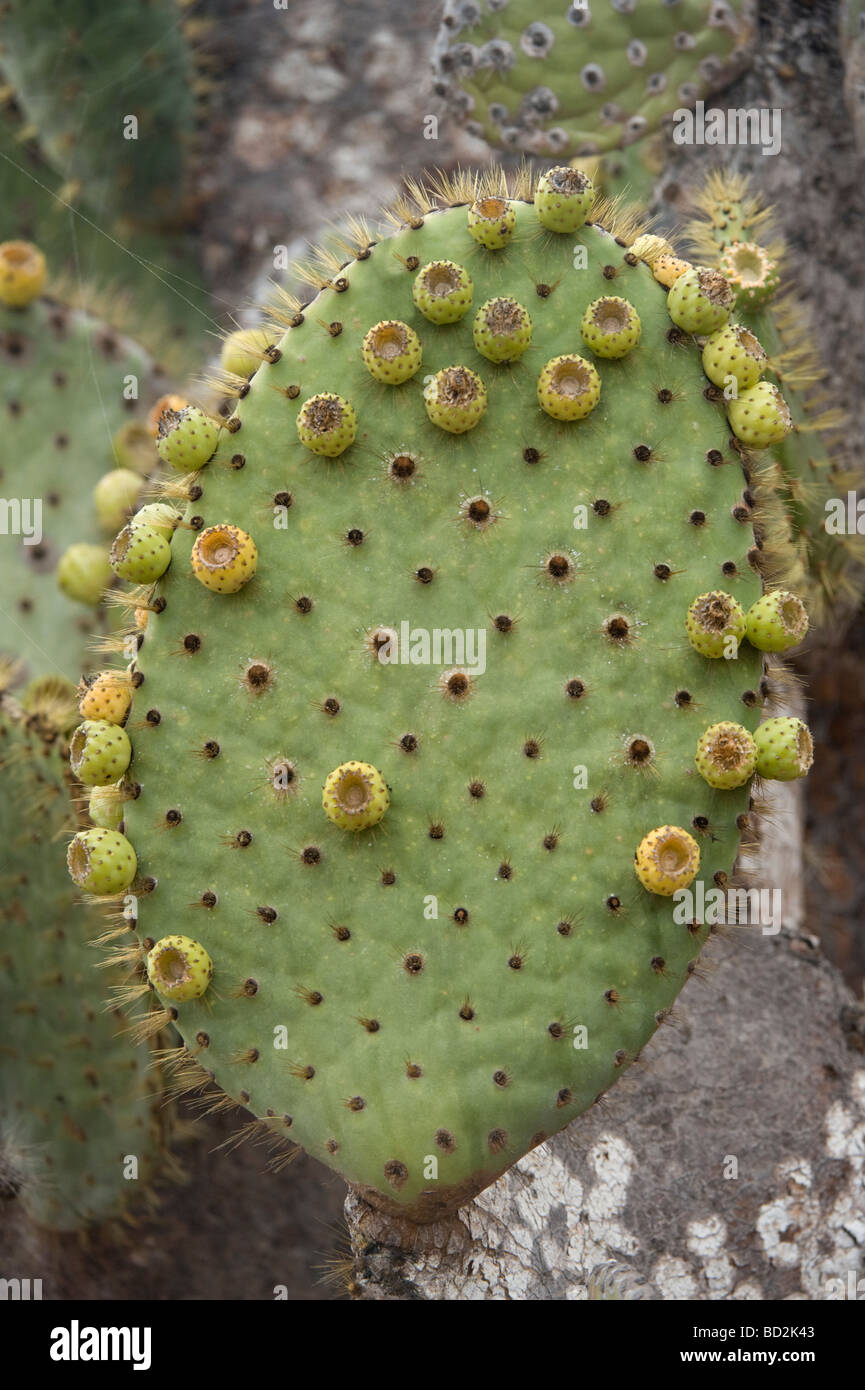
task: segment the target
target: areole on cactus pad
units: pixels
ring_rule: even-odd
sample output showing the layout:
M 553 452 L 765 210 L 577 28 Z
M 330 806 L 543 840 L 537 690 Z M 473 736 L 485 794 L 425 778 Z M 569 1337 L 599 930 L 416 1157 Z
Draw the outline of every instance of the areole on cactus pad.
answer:
M 763 540 L 760 487 L 743 502 L 743 454 L 703 373 L 698 345 L 670 320 L 666 294 L 603 207 L 564 235 L 541 225 L 526 172 L 509 189 L 498 172 L 412 188 L 380 241 L 356 226 L 354 242 L 320 257 L 313 303 L 289 303 L 208 464 L 187 480 L 194 488 L 136 658 L 123 831 L 135 849 L 140 940 L 152 983 L 199 1067 L 274 1136 L 297 1142 L 369 1195 L 423 1221 L 461 1203 L 592 1104 L 635 1060 L 692 974 L 709 929 L 692 914 L 677 922 L 669 895 L 695 878 L 726 884 L 749 813 L 749 787 L 712 788 L 694 763 L 704 730 L 727 720 L 754 733 L 765 688 L 762 653 L 747 642 L 706 657 L 690 644 L 685 619 L 695 598 L 723 590 L 745 614 L 764 592 L 760 572 L 782 577 L 785 556 Z M 530 340 L 515 360 L 494 361 L 475 346 L 475 312 L 494 298 L 514 301 Z M 385 325 L 399 359 L 411 343 L 416 375 L 391 385 L 370 360 L 370 330 Z M 588 309 L 609 297 L 617 357 L 595 356 L 579 327 Z M 511 236 L 479 244 L 469 206 L 495 196 L 506 200 Z M 457 293 L 459 313 L 430 314 L 431 303 Z

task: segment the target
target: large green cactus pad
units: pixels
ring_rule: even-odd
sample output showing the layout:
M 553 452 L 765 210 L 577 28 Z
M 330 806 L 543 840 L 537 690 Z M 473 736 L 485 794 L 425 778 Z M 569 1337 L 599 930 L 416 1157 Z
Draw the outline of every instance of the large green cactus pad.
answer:
M 104 1011 L 110 981 L 88 939 L 99 934 L 99 915 L 76 904 L 76 892 L 64 869 L 62 841 L 74 820 L 69 791 L 65 741 L 5 695 L 0 704 L 0 1011 L 4 1022 L 0 1053 L 0 1187 L 6 1200 L 17 1199 L 35 1223 L 58 1231 L 75 1230 L 120 1216 L 132 1197 L 146 1186 L 161 1141 L 159 1113 L 155 1108 L 157 1077 L 148 1067 L 150 1051 L 120 1035 L 126 1020 L 117 1012 Z
M 672 5 L 656 0 L 586 0 L 580 4 L 509 0 L 483 4 L 481 0 L 449 0 L 433 56 L 438 91 L 451 111 L 468 122 L 470 130 L 496 147 L 517 148 L 547 156 L 594 154 L 629 144 L 717 88 L 725 86 L 741 69 L 753 30 L 753 6 L 746 1 L 684 0 Z
M 670 325 L 663 290 L 626 246 L 598 224 L 561 237 L 544 231 L 530 202 L 516 200 L 516 235 L 503 252 L 483 251 L 467 232 L 465 206 L 423 211 L 340 270 L 279 342 L 280 359 L 256 372 L 186 514 L 248 530 L 260 552 L 255 579 L 234 596 L 207 592 L 189 568 L 194 532 L 179 531 L 136 667 L 143 677 L 128 724 L 134 747 L 126 830 L 139 856 L 140 932 L 148 942 L 179 932 L 201 942 L 214 961 L 214 982 L 202 1000 L 178 1005 L 178 1026 L 189 1050 L 235 1100 L 351 1180 L 424 1216 L 465 1199 L 591 1104 L 634 1060 L 690 975 L 709 928 L 675 924 L 670 900 L 648 895 L 634 876 L 634 849 L 652 827 L 675 823 L 699 839 L 705 884 L 732 870 L 749 788 L 717 793 L 699 780 L 692 759 L 704 727 L 725 718 L 756 727 L 762 658 L 744 644 L 736 661 L 704 661 L 686 641 L 687 604 L 704 590 L 727 588 L 746 606 L 761 593 L 740 465 L 721 408 L 708 400 L 696 345 Z M 543 365 L 557 354 L 585 353 L 578 323 L 588 302 L 608 294 L 626 297 L 642 317 L 642 343 L 624 360 L 598 361 L 602 401 L 585 421 L 561 424 L 538 409 L 535 383 Z M 518 364 L 494 366 L 473 349 L 471 317 L 437 328 L 413 308 L 416 268 L 439 258 L 465 265 L 474 282 L 474 307 L 493 295 L 513 294 L 531 313 L 534 343 Z M 412 629 L 484 632 L 487 664 L 462 701 L 442 694 L 443 664 L 382 664 L 370 650 L 370 634 L 408 622 Z M 392 802 L 379 828 L 351 835 L 325 819 L 320 798 L 327 773 L 352 758 L 382 769 Z M 428 422 L 421 380 L 451 364 L 465 364 L 484 379 L 490 406 L 477 429 L 453 437 Z M 363 334 L 381 319 L 401 319 L 420 335 L 424 356 L 419 376 L 397 389 L 376 383 L 360 360 Z M 339 459 L 320 459 L 299 444 L 295 421 L 304 401 L 316 392 L 339 392 L 359 413 L 358 439 Z M 473 526 L 465 504 L 484 496 L 493 521 Z M 551 578 L 549 556 L 566 557 L 570 577 Z
M 58 588 L 55 572 L 58 559 L 72 542 L 106 543 L 96 521 L 92 491 L 99 478 L 114 465 L 112 434 L 159 389 L 151 360 L 143 350 L 91 316 L 44 298 L 21 310 L 0 309 L 0 410 L 3 422 L 0 449 L 0 490 L 5 500 L 41 502 L 41 539 L 33 545 L 14 530 L 18 517 L 10 512 L 6 534 L 0 534 L 0 573 L 4 579 L 0 607 L 0 655 L 20 657 L 28 676 L 59 674 L 75 681 L 86 663 L 87 643 L 106 615 L 65 597 Z

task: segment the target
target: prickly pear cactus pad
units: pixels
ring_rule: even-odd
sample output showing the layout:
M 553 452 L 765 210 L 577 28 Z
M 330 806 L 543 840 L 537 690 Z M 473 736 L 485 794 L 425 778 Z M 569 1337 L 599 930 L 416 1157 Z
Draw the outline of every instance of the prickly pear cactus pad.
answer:
M 156 1108 L 157 1078 L 148 1049 L 120 1034 L 127 1022 L 117 1010 L 105 1012 L 105 1000 L 113 979 L 98 967 L 99 955 L 88 941 L 100 933 L 100 915 L 76 904 L 77 892 L 65 872 L 61 841 L 74 823 L 64 735 L 54 724 L 64 698 L 50 695 L 26 710 L 5 694 L 0 701 L 0 825 L 0 1011 L 3 1021 L 3 1044 L 0 1053 L 0 1184 L 5 1198 L 19 1201 L 35 1223 L 58 1231 L 75 1230 L 120 1216 L 129 1201 L 147 1185 L 160 1144 L 165 1112 Z
M 9 0 L 4 6 L 0 71 L 31 130 L 35 130 L 45 156 L 67 180 L 66 195 L 79 196 L 98 212 L 131 215 L 138 223 L 174 220 L 183 201 L 183 175 L 195 123 L 194 69 L 181 5 L 174 0 L 66 0 L 60 9 L 49 0 Z
M 0 307 L 0 410 L 3 422 L 0 443 L 0 492 L 6 504 L 5 529 L 0 535 L 0 572 L 4 582 L 0 606 L 0 654 L 20 656 L 26 675 L 61 674 L 75 681 L 84 666 L 87 641 L 100 622 L 99 596 L 113 577 L 107 563 L 110 539 L 99 525 L 93 491 L 100 478 L 115 463 L 111 437 L 137 407 L 132 391 L 145 403 L 156 391 L 152 362 L 141 349 L 96 319 L 49 299 L 38 299 L 20 309 Z M 60 572 L 66 591 L 58 587 L 58 564 L 72 544 L 92 547 L 84 552 L 76 551 Z
M 832 376 L 813 339 L 808 313 L 787 272 L 785 245 L 776 232 L 774 214 L 741 175 L 717 174 L 710 176 L 695 196 L 696 216 L 688 228 L 688 238 L 706 264 L 718 267 L 729 279 L 736 293 L 735 320 L 758 338 L 769 359 L 762 376 L 782 389 L 795 427 L 780 442 L 771 445 L 766 455 L 775 469 L 774 485 L 786 503 L 797 552 L 796 577 L 814 623 L 823 624 L 859 600 L 865 554 L 860 536 L 827 532 L 827 503 L 837 498 L 846 510 L 847 493 L 862 485 L 862 467 L 848 448 L 844 414 L 832 406 Z
M 665 290 L 595 210 L 586 226 L 565 183 L 547 177 L 536 209 L 527 175 L 506 195 L 496 176 L 440 184 L 395 210 L 389 235 L 375 243 L 361 228 L 340 257 L 322 256 L 317 297 L 303 308 L 293 303 L 205 467 L 178 530 L 136 662 L 125 830 L 138 858 L 139 925 L 154 984 L 199 1065 L 273 1134 L 294 1141 L 381 1201 L 392 1200 L 421 1220 L 460 1203 L 594 1102 L 635 1060 L 694 970 L 709 927 L 674 919 L 669 893 L 696 871 L 709 887 L 730 875 L 749 810 L 749 788 L 711 789 L 693 761 L 704 729 L 727 719 L 753 732 L 760 718 L 762 655 L 743 641 L 737 659 L 707 659 L 690 644 L 685 621 L 692 601 L 720 589 L 746 609 L 762 594 L 754 513 L 722 408 L 708 400 L 697 344 L 670 321 Z M 500 250 L 483 246 L 469 230 L 468 203 L 489 222 L 495 197 L 513 230 Z M 395 386 L 371 371 L 377 355 L 393 367 L 423 357 L 415 375 Z M 580 322 L 592 306 L 596 354 L 581 337 Z M 473 331 L 478 311 L 498 347 Z
M 632 143 L 659 126 L 664 119 L 729 82 L 741 70 L 753 30 L 754 7 L 746 0 L 682 0 L 674 5 L 655 0 L 594 0 L 569 4 L 567 0 L 449 0 L 432 60 L 437 77 L 435 90 L 474 134 L 494 145 L 549 156 L 594 154 Z

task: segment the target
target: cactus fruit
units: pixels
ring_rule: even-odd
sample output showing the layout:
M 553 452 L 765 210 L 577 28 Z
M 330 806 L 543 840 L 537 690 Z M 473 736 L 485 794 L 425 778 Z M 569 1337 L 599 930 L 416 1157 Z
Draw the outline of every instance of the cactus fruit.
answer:
M 733 596 L 723 591 L 715 590 L 698 596 L 691 604 L 686 615 L 686 629 L 689 640 L 694 649 L 703 656 L 715 659 L 735 655 L 746 630 L 746 618 L 742 607 Z
M 629 301 L 616 297 L 605 296 L 589 305 L 584 313 L 581 323 L 581 336 L 596 356 L 609 359 L 621 358 L 636 347 L 640 340 L 641 326 L 639 317 Z
M 265 359 L 265 353 L 270 344 L 268 331 L 258 327 L 237 330 L 228 335 L 223 342 L 220 355 L 221 367 L 231 375 L 246 378 L 253 374 Z
M 757 756 L 756 771 L 761 778 L 790 781 L 806 776 L 813 763 L 813 741 L 808 728 L 800 719 L 790 716 L 769 718 L 760 725 L 754 734 Z
M 161 459 L 174 468 L 184 473 L 198 470 L 208 462 L 216 448 L 219 432 L 218 425 L 199 408 L 193 405 L 185 405 L 178 410 L 167 406 L 159 416 L 157 431 L 157 450 Z
M 140 474 L 130 469 L 119 468 L 110 470 L 99 480 L 94 489 L 93 496 L 97 520 L 104 531 L 111 533 L 120 530 L 135 506 L 142 488 L 143 480 Z
M 473 328 L 473 342 L 477 351 L 492 362 L 509 362 L 517 360 L 531 345 L 532 326 L 528 310 L 515 300 L 507 297 L 496 297 L 483 304 L 475 316 Z
M 487 404 L 486 388 L 481 377 L 470 368 L 463 366 L 452 366 L 443 369 L 431 376 L 424 390 L 424 402 L 431 423 L 452 434 L 462 434 L 476 427 L 486 412 Z
M 254 577 L 257 565 L 257 547 L 249 534 L 232 525 L 225 524 L 210 527 L 200 533 L 196 539 L 191 558 L 192 571 L 203 586 L 218 594 L 236 593 Z
M 79 696 L 78 711 L 84 721 L 104 721 L 119 725 L 125 722 L 131 703 L 131 683 L 128 678 L 113 671 L 105 671 L 81 682 L 78 692 Z
M 2 487 L 6 510 L 4 531 L 0 532 L 0 572 L 4 595 L 0 610 L 0 654 L 20 656 L 26 677 L 59 672 L 76 681 L 84 665 L 87 642 L 106 620 L 95 610 L 106 587 L 113 582 L 104 533 L 97 520 L 93 490 L 112 463 L 111 436 L 136 407 L 134 396 L 145 397 L 155 388 L 152 363 L 145 353 L 99 320 L 43 297 L 17 309 L 0 308 L 0 403 L 4 416 Z
M 749 389 L 758 383 L 767 360 L 767 355 L 754 335 L 740 325 L 732 324 L 710 335 L 704 347 L 702 356 L 703 368 L 710 381 L 718 387 L 725 387 L 732 376 L 738 391 Z
M 400 321 L 392 320 L 374 325 L 366 334 L 362 346 L 363 360 L 372 376 L 377 380 L 390 385 L 399 385 L 413 377 L 421 366 L 422 351 L 417 333 Z
M 353 443 L 357 433 L 357 418 L 355 410 L 351 403 L 332 393 L 320 393 L 306 400 L 297 417 L 296 426 L 300 442 L 317 455 L 328 458 L 338 457 Z
M 199 998 L 204 995 L 210 983 L 213 971 L 212 961 L 200 944 L 183 935 L 173 935 L 161 939 L 155 943 L 147 955 L 146 968 L 151 985 L 164 997 L 176 1003 L 180 1003 Z
M 41 294 L 45 284 L 47 269 L 44 255 L 38 248 L 27 242 L 8 241 L 0 244 L 0 304 L 10 308 L 23 308 Z
M 75 731 L 70 742 L 70 762 L 74 776 L 86 786 L 104 786 L 118 781 L 126 771 L 131 758 L 131 746 L 129 738 L 124 729 L 106 719 L 85 720 Z
M 727 322 L 733 301 L 733 293 L 728 282 L 718 271 L 706 267 L 694 266 L 676 278 L 668 294 L 667 307 L 674 324 L 688 333 L 709 335 L 722 328 Z
M 535 208 L 541 225 L 552 232 L 563 234 L 575 232 L 585 223 L 594 200 L 595 193 L 592 181 L 583 171 L 565 166 L 557 166 L 547 171 L 540 177 L 535 194 Z
M 358 762 L 341 763 L 326 779 L 322 795 L 323 808 L 329 820 L 340 828 L 355 831 L 367 829 L 379 823 L 386 812 L 389 802 L 389 792 L 381 773 L 369 764 Z
M 833 407 L 833 383 L 824 359 L 815 347 L 802 300 L 789 281 L 785 247 L 775 229 L 773 212 L 752 192 L 745 176 L 724 173 L 709 176 L 694 197 L 696 213 L 686 233 L 700 260 L 724 273 L 735 294 L 734 314 L 739 327 L 756 337 L 767 356 L 761 380 L 728 404 L 731 427 L 747 447 L 767 451 L 748 465 L 783 499 L 795 554 L 794 580 L 818 629 L 850 610 L 860 594 L 863 545 L 858 535 L 827 531 L 827 513 L 861 483 L 862 467 L 848 446 L 843 413 Z M 783 403 L 773 394 L 775 387 L 783 393 Z
M 507 199 L 500 197 L 491 197 L 474 202 L 468 210 L 467 223 L 470 234 L 481 245 L 491 250 L 500 250 L 506 245 L 512 236 L 516 225 L 516 218 Z
M 751 645 L 762 651 L 782 652 L 800 644 L 807 633 L 809 624 L 807 612 L 799 597 L 784 590 L 772 590 L 754 603 L 746 614 L 746 636 Z
M 587 2 L 517 0 L 483 6 L 475 0 L 448 0 L 433 54 L 435 89 L 451 115 L 465 123 L 468 132 L 496 147 L 521 150 L 546 158 L 593 155 L 626 146 L 669 122 L 675 112 L 727 84 L 744 66 L 754 30 L 754 5 L 747 0 L 680 0 L 676 4 Z
M 725 721 L 710 727 L 701 736 L 698 742 L 695 760 L 698 771 L 710 786 L 721 789 L 730 789 L 738 787 L 750 780 L 756 768 L 757 758 L 757 748 L 752 734 L 740 724 Z
M 0 1054 L 0 1156 L 7 1198 L 13 1196 L 32 1221 L 50 1230 L 73 1231 L 120 1219 L 135 1194 L 150 1186 L 160 1157 L 168 1114 L 161 1104 L 160 1077 L 150 1048 L 123 1035 L 130 1023 L 117 1008 L 105 1011 L 106 991 L 123 987 L 127 978 L 115 963 L 107 974 L 95 967 L 99 959 L 88 939 L 100 931 L 99 914 L 76 903 L 76 891 L 66 872 L 58 840 L 75 827 L 64 734 L 74 716 L 74 687 L 53 681 L 54 689 L 28 695 L 26 709 L 5 693 L 0 700 L 0 824 L 4 854 L 0 892 L 0 1001 L 4 1045 Z
M 430 322 L 440 325 L 457 322 L 465 315 L 472 303 L 473 284 L 468 272 L 463 266 L 445 260 L 430 263 L 422 267 L 413 280 L 412 295 L 415 306 Z
M 764 657 L 747 643 L 726 663 L 710 663 L 685 640 L 684 619 L 693 595 L 734 590 L 737 634 L 762 589 L 753 528 L 764 502 L 739 514 L 743 479 L 722 410 L 708 397 L 697 344 L 670 323 L 664 292 L 600 206 L 575 234 L 542 230 L 528 174 L 447 179 L 393 212 L 388 232 L 376 242 L 357 228 L 340 261 L 323 252 L 319 293 L 307 307 L 288 300 L 274 318 L 273 352 L 249 380 L 183 515 L 206 529 L 177 528 L 133 669 L 132 745 L 123 830 L 139 859 L 141 952 L 179 933 L 211 957 L 214 981 L 200 998 L 172 1001 L 185 1048 L 273 1136 L 296 1141 L 378 1201 L 425 1220 L 460 1204 L 591 1104 L 634 1060 L 691 974 L 708 927 L 676 925 L 667 893 L 731 869 L 749 808 L 748 786 L 716 791 L 695 775 L 694 752 L 701 729 L 728 720 L 756 729 Z M 474 348 L 472 316 L 439 326 L 414 301 L 420 266 L 469 267 L 477 299 L 531 296 L 532 346 L 515 364 L 491 362 Z M 369 327 L 396 320 L 417 332 L 428 377 L 392 387 L 372 382 L 361 351 Z M 582 314 L 613 288 L 642 321 L 641 342 L 619 361 L 579 355 Z M 482 382 L 488 407 L 471 429 L 452 435 L 428 419 L 429 382 L 460 371 Z M 352 405 L 358 433 L 337 456 L 313 457 L 295 438 L 310 399 Z M 214 531 L 216 557 L 236 532 L 258 552 L 254 581 L 232 592 L 189 582 Z M 507 198 L 517 226 L 506 251 L 480 246 L 467 227 L 466 206 L 489 197 Z M 329 797 L 353 758 L 368 775 L 338 812 Z M 381 822 L 352 831 L 354 807 L 381 809 Z M 573 1046 L 576 1025 L 587 1029 L 588 1047 Z
M 98 896 L 108 896 L 125 892 L 133 881 L 137 867 L 136 856 L 129 841 L 119 831 L 97 827 L 77 832 L 70 842 L 67 851 L 67 864 L 70 876 L 79 888 Z
M 171 550 L 168 541 L 156 528 L 141 523 L 126 525 L 115 538 L 110 551 L 110 562 L 113 570 L 120 578 L 142 585 L 152 584 L 164 573 L 171 561 Z

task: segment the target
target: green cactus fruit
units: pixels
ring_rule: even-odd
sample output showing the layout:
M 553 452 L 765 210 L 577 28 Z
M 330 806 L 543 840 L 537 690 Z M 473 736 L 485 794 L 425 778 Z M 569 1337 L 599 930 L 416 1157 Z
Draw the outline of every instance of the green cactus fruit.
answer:
M 297 417 L 296 426 L 300 442 L 317 455 L 329 458 L 339 457 L 354 442 L 357 432 L 357 416 L 353 405 L 338 395 L 331 393 L 319 393 L 305 401 Z
M 728 403 L 728 417 L 735 436 L 749 447 L 759 449 L 782 442 L 792 427 L 792 420 L 788 406 L 778 387 L 769 382 L 762 381 L 742 392 Z
M 91 941 L 104 927 L 95 911 L 76 902 L 78 893 L 67 873 L 60 842 L 76 827 L 64 731 L 74 713 L 74 689 L 69 682 L 61 709 L 61 682 L 54 682 L 54 696 L 43 684 L 41 698 L 28 694 L 26 709 L 6 694 L 0 700 L 0 835 L 4 851 L 0 877 L 0 1012 L 3 1018 L 3 1047 L 0 1051 L 0 1154 L 6 1212 L 13 1200 L 36 1226 L 56 1231 L 83 1231 L 92 1226 L 118 1224 L 136 1195 L 153 1186 L 169 1116 L 162 1104 L 160 1073 L 150 1047 L 123 1036 L 135 1019 L 105 1008 L 106 994 L 128 986 L 128 966 L 100 970 Z
M 585 342 L 595 355 L 607 359 L 617 359 L 625 356 L 639 344 L 641 332 L 640 319 L 633 307 L 625 300 L 618 297 L 602 297 L 586 308 L 581 323 L 581 334 Z
M 430 263 L 422 267 L 413 280 L 412 294 L 414 305 L 429 322 L 439 325 L 457 322 L 465 315 L 471 306 L 473 295 L 473 282 L 464 266 L 445 260 Z
M 691 602 L 686 615 L 686 627 L 688 638 L 693 648 L 702 656 L 714 659 L 725 657 L 732 659 L 736 657 L 746 630 L 745 614 L 740 603 L 730 594 L 718 589 L 700 595 Z
M 475 316 L 473 327 L 473 343 L 478 352 L 493 363 L 516 361 L 531 345 L 532 328 L 531 319 L 525 306 L 510 298 L 496 297 L 483 304 Z
M 154 433 L 143 420 L 126 421 L 115 433 L 112 441 L 115 459 L 119 468 L 136 473 L 145 478 L 153 473 L 158 463 Z
M 202 517 L 205 530 L 180 529 L 133 668 L 133 757 L 123 825 L 151 890 L 139 900 L 140 943 L 184 934 L 213 959 L 214 983 L 202 998 L 172 1003 L 185 1046 L 270 1135 L 295 1140 L 378 1202 L 424 1220 L 457 1206 L 594 1102 L 637 1056 L 690 976 L 708 927 L 676 925 L 669 893 L 732 868 L 749 809 L 749 787 L 716 792 L 696 775 L 692 758 L 701 729 L 728 719 L 756 727 L 763 656 L 746 643 L 722 671 L 685 641 L 684 616 L 693 595 L 711 593 L 733 566 L 738 613 L 762 593 L 751 515 L 733 516 L 744 480 L 722 411 L 708 398 L 697 345 L 672 331 L 664 292 L 619 233 L 591 219 L 571 237 L 550 236 L 541 228 L 527 176 L 447 179 L 380 241 L 360 240 L 296 325 L 273 334 L 278 353 L 255 373 L 184 520 Z M 533 346 L 514 369 L 476 354 L 471 316 L 439 327 L 414 304 L 415 265 L 470 265 L 479 303 L 544 287 L 531 303 Z M 360 350 L 369 327 L 394 319 L 416 330 L 431 379 L 461 363 L 483 382 L 488 407 L 476 428 L 449 435 L 428 419 L 422 378 L 393 389 L 372 384 Z M 639 349 L 617 362 L 579 358 L 581 315 L 609 289 L 609 270 L 643 325 Z M 380 773 L 390 802 L 381 823 L 351 832 L 328 817 L 321 788 L 352 757 Z M 355 403 L 358 437 L 334 466 L 297 447 L 295 424 L 311 393 Z M 211 526 L 220 552 L 234 527 L 257 546 L 255 581 L 230 594 L 189 582 Z M 507 252 L 478 247 L 467 226 L 466 206 L 491 195 L 510 198 L 517 225 Z M 538 407 L 538 380 L 546 370 L 551 397 Z M 336 338 L 319 327 L 338 318 L 344 329 Z
M 759 776 L 768 779 L 791 781 L 806 776 L 813 763 L 813 742 L 808 726 L 796 717 L 777 717 L 765 720 L 757 729 L 754 735 L 757 753 L 756 771 Z
M 114 831 L 120 831 L 123 821 L 124 799 L 116 787 L 92 787 L 88 800 L 88 816 L 93 826 L 100 827 Z
M 67 864 L 70 876 L 77 886 L 95 895 L 111 895 L 125 892 L 134 880 L 137 866 L 135 853 L 129 841 L 116 830 L 97 827 L 77 832 L 69 844 L 67 852 Z
M 444 368 L 430 377 L 424 389 L 424 400 L 428 417 L 432 424 L 452 434 L 462 434 L 475 428 L 484 416 L 487 406 L 487 395 L 483 379 L 468 367 L 458 365 Z
M 508 244 L 516 227 L 516 214 L 508 199 L 493 196 L 476 201 L 468 208 L 467 223 L 471 235 L 482 246 L 490 250 L 500 250 Z
M 137 406 L 132 394 L 143 399 L 158 386 L 148 354 L 96 318 L 51 299 L 37 298 L 20 309 L 0 308 L 0 408 L 3 414 L 3 493 L 6 523 L 0 533 L 0 576 L 4 594 L 0 609 L 0 656 L 15 655 L 23 659 L 25 676 L 59 672 L 76 681 L 85 663 L 90 637 L 108 628 L 106 612 L 95 613 L 105 589 L 115 581 L 108 563 L 108 544 L 97 519 L 92 490 L 112 465 L 111 435 Z
M 175 1003 L 180 1003 L 199 998 L 205 994 L 213 975 L 213 965 L 210 957 L 200 944 L 183 935 L 171 935 L 157 941 L 147 955 L 146 966 L 150 983 L 159 994 Z
M 592 155 L 630 145 L 730 81 L 743 69 L 755 30 L 755 6 L 748 0 L 678 0 L 674 3 L 595 0 L 540 0 L 489 0 L 448 0 L 433 52 L 436 91 L 451 116 L 464 123 L 469 134 L 499 148 L 521 150 L 546 159 L 564 155 Z
M 751 606 L 746 615 L 746 635 L 752 646 L 763 651 L 782 652 L 800 644 L 807 633 L 809 624 L 806 607 L 797 596 L 784 590 L 771 590 Z
M 61 593 L 75 602 L 97 608 L 102 601 L 105 591 L 115 579 L 107 550 L 101 545 L 79 542 L 68 547 L 61 555 L 56 568 L 56 580 Z M 79 624 L 79 631 L 86 631 L 85 624 Z
M 99 214 L 123 215 L 144 223 L 175 222 L 195 123 L 194 66 L 181 8 L 174 0 L 152 0 L 147 4 L 93 5 L 92 0 L 66 0 L 60 13 L 46 0 L 10 0 L 4 10 L 4 28 L 0 70 L 29 126 L 37 130 L 44 155 L 76 192 Z M 147 63 L 129 66 L 128 53 L 147 54 Z
M 725 721 L 709 727 L 699 738 L 695 760 L 697 768 L 704 780 L 712 787 L 727 790 L 739 787 L 748 782 L 754 773 L 757 761 L 757 748 L 751 732 L 740 724 Z
M 727 323 L 733 302 L 733 293 L 728 283 L 719 271 L 706 267 L 694 266 L 676 279 L 668 294 L 667 303 L 669 313 L 675 324 L 685 332 L 704 335 L 713 334 Z
M 111 548 L 110 561 L 113 571 L 122 579 L 144 585 L 153 583 L 163 575 L 171 561 L 171 546 L 162 533 L 153 527 L 138 523 L 124 527 L 115 538 Z
M 44 255 L 37 247 L 28 242 L 8 241 L 0 244 L 0 304 L 10 308 L 22 308 L 41 295 L 47 276 L 47 268 Z
M 363 360 L 371 375 L 377 380 L 389 385 L 401 384 L 414 376 L 421 366 L 422 352 L 420 341 L 415 331 L 400 321 L 392 320 L 374 325 L 365 335 L 362 346 Z
M 167 541 L 170 541 L 181 518 L 176 508 L 164 503 L 157 502 L 148 504 L 138 510 L 131 519 L 130 525 L 134 527 L 145 526 L 155 531 Z
M 543 227 L 557 234 L 567 234 L 575 232 L 585 224 L 595 196 L 594 187 L 591 181 L 583 171 L 565 166 L 558 166 L 542 174 L 535 195 L 535 205 L 539 221 Z
M 172 467 L 184 473 L 198 470 L 205 466 L 215 451 L 219 435 L 219 426 L 199 408 L 193 405 L 188 405 L 179 410 L 168 408 L 163 411 L 158 421 L 157 450 L 161 459 Z
M 549 359 L 538 377 L 537 394 L 538 403 L 547 414 L 556 420 L 567 421 L 583 419 L 595 409 L 601 399 L 601 379 L 595 367 L 582 357 L 574 353 Z
M 265 359 L 266 351 L 270 345 L 270 336 L 267 330 L 257 327 L 235 330 L 224 339 L 220 354 L 221 367 L 232 375 L 248 378 L 254 373 Z
M 85 720 L 75 731 L 70 742 L 70 764 L 75 777 L 86 786 L 105 786 L 118 780 L 124 775 L 131 758 L 131 746 L 129 738 L 124 729 L 105 719 Z
M 863 468 L 849 441 L 844 414 L 834 406 L 834 383 L 825 356 L 816 346 L 804 304 L 788 272 L 785 245 L 776 232 L 774 212 L 751 189 L 745 176 L 724 173 L 710 176 L 694 195 L 697 214 L 686 233 L 701 260 L 727 274 L 736 295 L 736 317 L 742 327 L 754 334 L 769 357 L 763 372 L 765 383 L 779 387 L 793 427 L 770 444 L 758 467 L 786 506 L 788 542 L 796 552 L 794 580 L 817 630 L 848 616 L 860 598 L 863 551 L 861 538 L 829 520 L 862 482 Z
M 123 527 L 134 507 L 142 488 L 142 477 L 137 473 L 127 469 L 114 469 L 103 475 L 95 487 L 93 495 L 97 520 L 104 531 L 115 532 Z
M 727 386 L 730 378 L 735 382 L 737 391 L 748 389 L 758 384 L 767 360 L 767 355 L 753 333 L 737 324 L 729 324 L 708 338 L 702 353 L 703 370 L 713 384 L 722 388 Z

